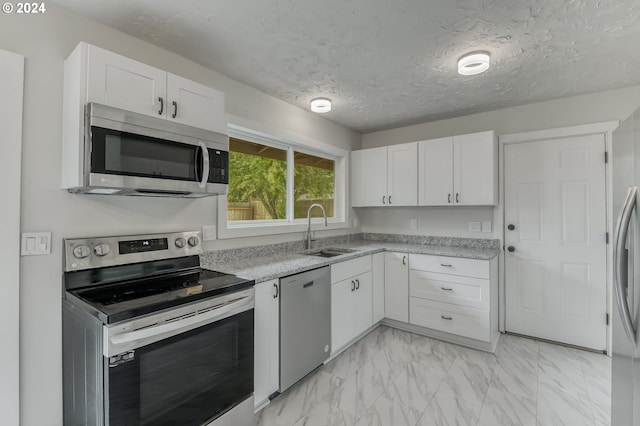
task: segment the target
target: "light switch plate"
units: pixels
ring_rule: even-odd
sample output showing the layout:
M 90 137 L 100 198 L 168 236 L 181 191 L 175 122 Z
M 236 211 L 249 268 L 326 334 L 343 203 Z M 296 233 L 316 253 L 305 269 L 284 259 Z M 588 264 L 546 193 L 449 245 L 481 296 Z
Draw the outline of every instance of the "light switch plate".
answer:
M 215 225 L 203 225 L 202 230 L 202 235 L 203 241 L 207 241 L 214 240 L 217 238 L 217 229 Z
M 51 254 L 51 232 L 34 232 L 30 233 L 22 233 L 21 242 L 21 256 L 42 255 Z
M 482 232 L 487 233 L 493 232 L 492 231 L 492 225 L 491 221 L 483 221 L 482 224 Z
M 481 222 L 469 222 L 468 224 L 468 228 L 470 232 L 481 232 Z

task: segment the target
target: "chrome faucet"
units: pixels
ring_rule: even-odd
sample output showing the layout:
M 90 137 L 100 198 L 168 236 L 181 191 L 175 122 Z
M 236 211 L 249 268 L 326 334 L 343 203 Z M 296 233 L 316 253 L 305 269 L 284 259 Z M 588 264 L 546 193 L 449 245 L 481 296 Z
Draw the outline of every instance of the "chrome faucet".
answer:
M 308 210 L 308 220 L 307 241 L 307 249 L 311 249 L 312 238 L 311 237 L 311 210 L 315 207 L 319 207 L 322 211 L 324 219 L 324 226 L 327 227 L 327 218 L 325 209 L 322 204 L 315 203 L 310 206 Z

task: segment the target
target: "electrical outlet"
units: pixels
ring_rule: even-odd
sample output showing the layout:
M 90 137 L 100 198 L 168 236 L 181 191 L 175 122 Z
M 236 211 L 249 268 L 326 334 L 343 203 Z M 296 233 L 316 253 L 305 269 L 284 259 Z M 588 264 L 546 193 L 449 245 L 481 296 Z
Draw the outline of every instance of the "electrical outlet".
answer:
M 417 219 L 410 219 L 410 228 L 413 229 L 417 229 L 418 225 L 418 223 Z
M 203 225 L 202 230 L 202 235 L 203 241 L 208 241 L 217 239 L 216 238 L 216 233 L 217 230 L 215 225 Z
M 482 224 L 482 232 L 487 233 L 493 232 L 492 231 L 492 225 L 491 221 L 483 221 Z
M 358 218 L 356 217 L 352 217 L 351 221 L 352 223 L 352 228 L 357 228 L 359 224 Z
M 481 222 L 469 222 L 468 225 L 468 230 L 471 232 L 481 232 Z

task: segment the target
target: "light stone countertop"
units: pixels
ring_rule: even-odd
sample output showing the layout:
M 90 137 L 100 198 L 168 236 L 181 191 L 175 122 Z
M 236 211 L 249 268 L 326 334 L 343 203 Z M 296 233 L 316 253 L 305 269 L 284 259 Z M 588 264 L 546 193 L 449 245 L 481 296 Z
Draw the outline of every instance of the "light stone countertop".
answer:
M 410 244 L 363 240 L 355 242 L 331 245 L 331 247 L 352 249 L 356 251 L 329 258 L 307 255 L 300 253 L 286 253 L 246 258 L 235 261 L 228 261 L 212 263 L 206 262 L 203 267 L 249 279 L 255 280 L 256 283 L 278 278 L 367 255 L 385 251 L 443 256 L 485 260 L 490 260 L 499 254 L 499 249 L 458 247 L 454 246 L 440 245 Z

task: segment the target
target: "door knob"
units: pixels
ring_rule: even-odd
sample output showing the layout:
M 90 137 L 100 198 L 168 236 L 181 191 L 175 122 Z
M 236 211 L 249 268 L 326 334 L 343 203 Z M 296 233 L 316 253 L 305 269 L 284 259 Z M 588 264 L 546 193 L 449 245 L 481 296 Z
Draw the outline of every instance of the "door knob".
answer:
M 507 229 L 513 231 L 511 230 L 515 230 L 515 225 L 511 224 L 510 223 L 507 227 Z
M 510 252 L 514 252 L 516 250 L 514 246 L 510 246 L 506 249 Z

